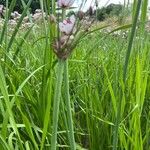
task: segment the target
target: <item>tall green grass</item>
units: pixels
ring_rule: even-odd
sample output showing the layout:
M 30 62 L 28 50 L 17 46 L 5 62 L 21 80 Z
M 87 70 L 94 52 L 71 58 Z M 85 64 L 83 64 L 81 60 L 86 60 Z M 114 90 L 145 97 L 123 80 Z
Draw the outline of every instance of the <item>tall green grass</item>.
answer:
M 15 0 L 12 0 L 4 25 L 0 33 L 0 117 L 0 149 L 5 150 L 22 149 L 33 150 L 38 149 L 42 150 L 53 149 L 75 149 L 104 150 L 116 149 L 121 150 L 149 150 L 150 127 L 149 123 L 150 119 L 149 109 L 150 85 L 150 63 L 149 59 L 150 55 L 150 34 L 145 31 L 147 0 L 142 1 L 142 7 L 140 7 L 140 1 L 135 1 L 134 10 L 132 14 L 134 18 L 132 28 L 130 24 L 117 28 L 117 30 L 121 30 L 121 34 L 116 36 L 112 33 L 108 34 L 96 30 L 82 39 L 76 48 L 69 60 L 65 62 L 57 59 L 53 53 L 53 48 L 52 43 L 57 33 L 57 28 L 52 22 L 48 21 L 49 7 L 45 7 L 51 4 L 53 15 L 56 11 L 54 0 L 50 3 L 41 0 L 41 9 L 47 13 L 46 19 L 44 16 L 39 27 L 33 26 L 23 32 L 19 28 L 25 15 L 29 15 L 28 9 L 30 5 L 31 1 L 26 4 L 22 1 L 24 8 L 24 12 L 13 32 L 8 35 L 8 19 L 15 4 Z M 126 38 L 122 38 L 123 30 L 128 30 L 131 35 Z M 138 11 L 141 11 L 140 21 L 137 26 Z M 54 115 L 59 111 L 59 116 Z M 53 125 L 56 121 L 56 126 Z

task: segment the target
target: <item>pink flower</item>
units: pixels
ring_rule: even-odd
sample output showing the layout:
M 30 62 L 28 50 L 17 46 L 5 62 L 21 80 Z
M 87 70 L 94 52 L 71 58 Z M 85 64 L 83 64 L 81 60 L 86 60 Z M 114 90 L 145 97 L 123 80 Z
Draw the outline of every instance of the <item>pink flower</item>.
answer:
M 58 0 L 58 5 L 59 7 L 63 7 L 63 8 L 72 6 L 75 0 Z
M 59 27 L 60 31 L 67 35 L 71 34 L 73 31 L 74 25 L 75 27 L 75 22 L 76 20 L 74 15 L 71 16 L 71 17 L 67 19 L 62 22 L 59 23 Z

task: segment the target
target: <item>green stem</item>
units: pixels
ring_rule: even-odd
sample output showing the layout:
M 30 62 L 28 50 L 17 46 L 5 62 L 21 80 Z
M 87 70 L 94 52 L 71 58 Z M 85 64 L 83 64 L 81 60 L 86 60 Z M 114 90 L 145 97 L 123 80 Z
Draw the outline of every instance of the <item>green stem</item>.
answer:
M 56 150 L 57 140 L 57 133 L 58 123 L 59 109 L 61 94 L 61 90 L 63 78 L 64 62 L 64 61 L 59 59 L 58 61 L 57 72 L 57 76 L 55 88 L 54 100 L 53 109 L 53 125 L 52 130 L 51 145 L 51 150 Z
M 68 60 L 65 61 L 64 72 L 64 78 L 65 90 L 64 88 L 65 92 L 66 105 L 67 113 L 67 120 L 69 129 L 68 133 L 69 143 L 70 141 L 70 146 L 71 150 L 76 150 L 75 140 L 74 135 L 73 123 L 71 109 L 70 95 L 69 92 L 69 83 L 68 68 Z

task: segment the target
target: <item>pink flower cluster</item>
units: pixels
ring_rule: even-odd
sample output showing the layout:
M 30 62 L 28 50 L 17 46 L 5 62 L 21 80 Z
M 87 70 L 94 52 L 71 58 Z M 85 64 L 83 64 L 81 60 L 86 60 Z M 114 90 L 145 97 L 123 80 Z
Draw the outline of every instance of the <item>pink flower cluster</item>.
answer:
M 63 20 L 58 24 L 59 30 L 61 32 L 57 38 L 54 42 L 53 46 L 54 48 L 54 52 L 57 56 L 58 58 L 63 59 L 67 59 L 74 49 L 78 43 L 79 39 L 85 36 L 89 29 L 92 24 L 93 21 L 91 19 L 87 20 L 88 19 L 84 18 L 84 13 L 81 11 L 79 11 L 77 15 L 73 15 L 68 18 L 65 18 L 65 10 L 69 9 L 73 4 L 75 0 L 59 0 L 57 1 L 58 7 L 60 7 L 62 10 L 62 16 Z M 75 21 L 77 21 L 76 17 L 78 17 L 80 21 L 79 24 Z

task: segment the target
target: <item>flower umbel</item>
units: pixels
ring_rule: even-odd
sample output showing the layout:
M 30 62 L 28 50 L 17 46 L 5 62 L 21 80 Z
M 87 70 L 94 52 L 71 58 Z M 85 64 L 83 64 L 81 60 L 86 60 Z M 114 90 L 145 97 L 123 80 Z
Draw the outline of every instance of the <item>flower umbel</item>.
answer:
M 81 38 L 82 40 L 82 37 L 86 36 L 90 30 L 90 28 L 92 25 L 94 21 L 94 19 L 89 18 L 85 18 L 83 17 L 77 25 L 77 19 L 73 14 L 71 17 L 66 19 L 59 23 L 59 31 L 61 32 L 60 37 L 58 37 L 54 40 L 53 45 L 54 49 L 54 53 L 56 54 L 58 58 L 65 60 L 67 59 L 75 48 L 76 46 L 80 41 Z
M 70 7 L 72 6 L 75 0 L 58 0 L 58 6 L 63 8 Z

